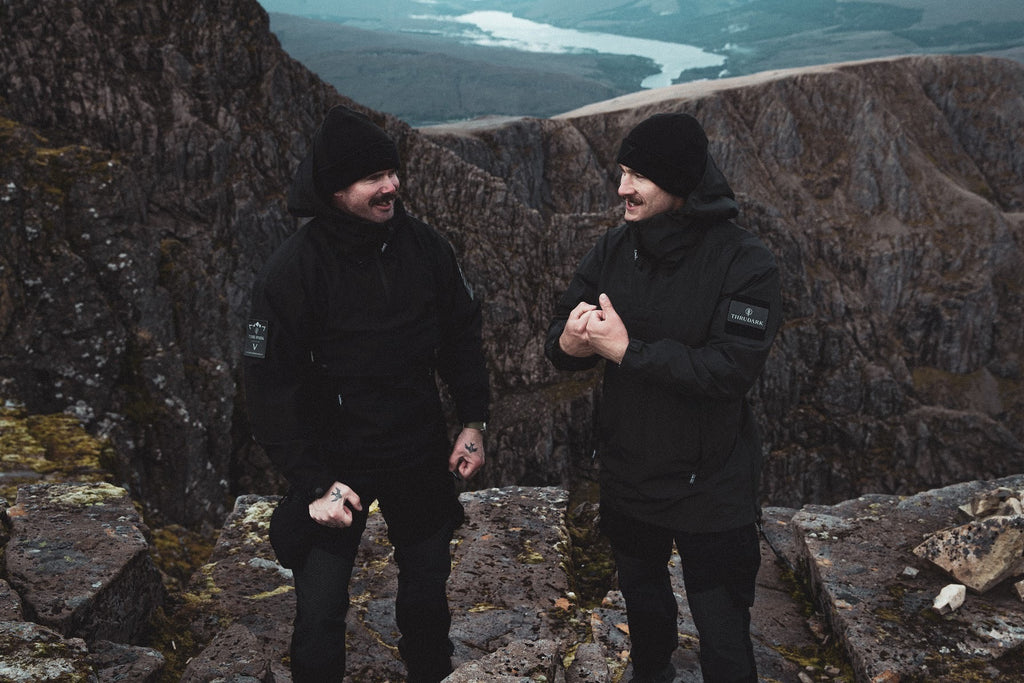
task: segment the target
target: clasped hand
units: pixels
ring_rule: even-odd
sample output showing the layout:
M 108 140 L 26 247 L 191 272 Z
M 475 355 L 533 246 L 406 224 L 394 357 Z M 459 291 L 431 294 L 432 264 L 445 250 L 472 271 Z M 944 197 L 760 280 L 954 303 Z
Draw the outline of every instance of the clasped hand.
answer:
M 615 310 L 607 294 L 602 293 L 599 297 L 599 306 L 582 301 L 571 311 L 559 340 L 562 350 L 569 355 L 577 357 L 584 357 L 596 354 L 618 364 L 624 356 L 629 344 L 629 335 L 621 318 Z

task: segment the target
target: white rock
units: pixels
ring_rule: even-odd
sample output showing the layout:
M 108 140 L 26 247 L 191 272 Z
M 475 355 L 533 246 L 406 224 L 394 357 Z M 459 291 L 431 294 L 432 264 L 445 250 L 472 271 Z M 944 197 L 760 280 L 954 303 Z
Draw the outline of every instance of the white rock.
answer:
M 966 587 L 961 584 L 951 584 L 944 587 L 936 597 L 933 602 L 932 608 L 940 614 L 946 614 L 956 610 L 963 604 L 966 594 Z

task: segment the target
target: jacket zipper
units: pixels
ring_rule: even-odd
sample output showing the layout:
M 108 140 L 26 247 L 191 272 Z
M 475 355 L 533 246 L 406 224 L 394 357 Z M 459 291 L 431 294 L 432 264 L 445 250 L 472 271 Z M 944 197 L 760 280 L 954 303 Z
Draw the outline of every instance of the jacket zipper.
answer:
M 383 255 L 388 246 L 387 241 L 381 245 L 380 253 L 375 260 L 380 277 L 386 302 L 390 302 L 390 285 L 387 273 L 383 263 Z

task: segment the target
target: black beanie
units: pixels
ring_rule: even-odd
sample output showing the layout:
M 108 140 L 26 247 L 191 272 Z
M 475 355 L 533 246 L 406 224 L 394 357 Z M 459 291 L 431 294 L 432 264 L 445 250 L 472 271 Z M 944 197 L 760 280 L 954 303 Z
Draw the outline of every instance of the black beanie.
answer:
M 399 166 L 399 156 L 397 146 L 383 130 L 364 115 L 339 104 L 329 111 L 314 142 L 313 157 L 313 176 L 317 191 L 326 197 L 362 178 L 383 170 L 394 169 Z
M 680 197 L 686 197 L 697 187 L 703 177 L 707 162 L 708 139 L 700 123 L 691 115 L 680 113 L 664 113 L 654 115 L 635 126 L 621 143 L 617 158 L 617 162 L 634 170 L 648 178 L 665 191 Z

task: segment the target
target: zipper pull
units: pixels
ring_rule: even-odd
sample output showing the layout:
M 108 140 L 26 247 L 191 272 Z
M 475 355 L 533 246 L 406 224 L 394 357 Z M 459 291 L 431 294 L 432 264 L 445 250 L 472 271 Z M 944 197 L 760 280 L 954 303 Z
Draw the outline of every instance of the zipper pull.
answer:
M 697 473 L 695 472 L 691 474 L 689 478 L 689 485 L 693 485 L 697 477 Z

